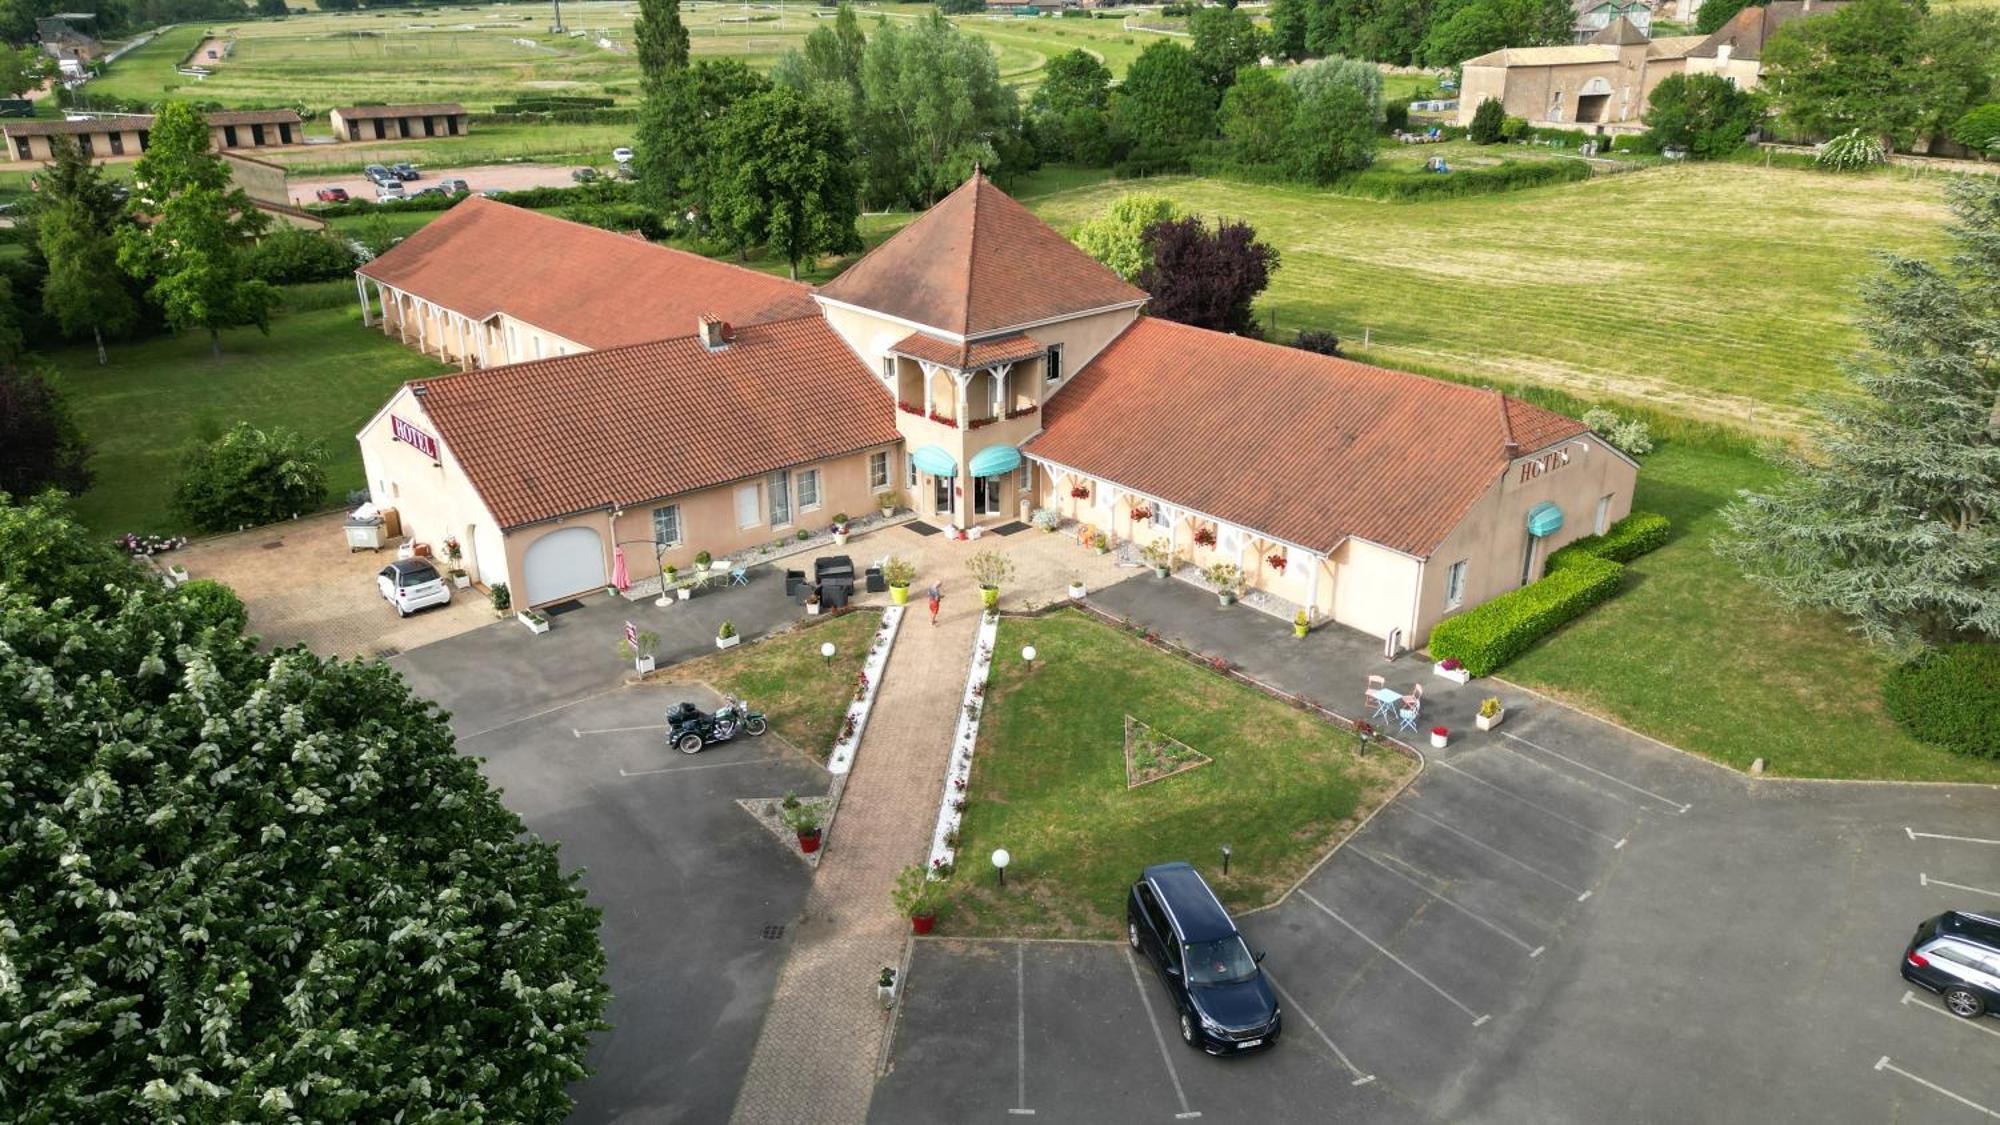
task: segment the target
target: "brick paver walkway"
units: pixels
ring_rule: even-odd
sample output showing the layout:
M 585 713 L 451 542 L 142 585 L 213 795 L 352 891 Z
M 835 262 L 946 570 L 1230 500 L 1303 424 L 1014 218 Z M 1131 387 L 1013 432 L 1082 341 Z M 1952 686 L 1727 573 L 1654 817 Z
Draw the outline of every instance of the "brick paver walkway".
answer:
M 732 1120 L 750 1125 L 781 1123 L 861 1123 L 866 1117 L 888 1020 L 875 995 L 875 981 L 883 966 L 900 966 L 910 922 L 898 916 L 888 898 L 898 871 L 926 857 L 979 616 L 978 590 L 962 578 L 947 598 L 935 628 L 916 595 L 890 657 L 872 714 L 789 955 L 777 985 Z

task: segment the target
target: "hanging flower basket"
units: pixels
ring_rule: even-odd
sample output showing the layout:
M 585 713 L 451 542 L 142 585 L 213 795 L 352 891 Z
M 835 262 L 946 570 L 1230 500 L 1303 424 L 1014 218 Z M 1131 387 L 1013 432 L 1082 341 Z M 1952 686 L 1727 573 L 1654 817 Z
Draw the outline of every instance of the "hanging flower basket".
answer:
M 1212 528 L 1204 527 L 1197 530 L 1194 535 L 1194 541 L 1197 545 L 1205 547 L 1215 547 L 1217 540 L 1216 531 Z
M 1280 573 L 1284 573 L 1288 564 L 1288 557 L 1280 552 L 1267 556 L 1265 561 L 1270 568 Z
M 1090 498 L 1090 491 L 1088 487 L 1079 485 L 1071 487 L 1070 496 L 1074 499 L 1085 500 Z

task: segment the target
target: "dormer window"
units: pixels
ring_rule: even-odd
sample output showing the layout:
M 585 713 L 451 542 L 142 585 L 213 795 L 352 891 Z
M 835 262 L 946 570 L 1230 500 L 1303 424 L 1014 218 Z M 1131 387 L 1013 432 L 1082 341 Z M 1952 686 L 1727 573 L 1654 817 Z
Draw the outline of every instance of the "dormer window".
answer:
M 1050 383 L 1059 382 L 1063 376 L 1063 356 L 1061 344 L 1052 344 L 1045 351 L 1045 380 Z
M 897 377 L 897 361 L 893 355 L 884 355 L 882 359 L 882 376 L 884 380 L 893 384 Z

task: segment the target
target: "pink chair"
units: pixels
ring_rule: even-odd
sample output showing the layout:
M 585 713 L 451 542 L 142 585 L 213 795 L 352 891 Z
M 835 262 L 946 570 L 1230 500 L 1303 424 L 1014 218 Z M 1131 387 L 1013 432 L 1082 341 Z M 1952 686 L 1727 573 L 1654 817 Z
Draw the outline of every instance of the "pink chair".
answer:
M 1378 675 L 1368 675 L 1367 680 L 1367 687 L 1364 694 L 1365 703 L 1370 706 L 1378 705 L 1379 701 L 1375 698 L 1374 693 L 1386 685 L 1385 677 Z

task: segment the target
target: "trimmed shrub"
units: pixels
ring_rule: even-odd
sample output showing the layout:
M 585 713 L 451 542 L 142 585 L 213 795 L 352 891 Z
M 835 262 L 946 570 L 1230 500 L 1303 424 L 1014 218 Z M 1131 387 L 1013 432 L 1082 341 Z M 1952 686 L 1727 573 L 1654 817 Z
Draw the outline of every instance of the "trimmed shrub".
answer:
M 1624 567 L 1605 559 L 1585 557 L 1576 560 L 1536 582 L 1440 622 L 1431 633 L 1427 646 L 1434 659 L 1457 658 L 1473 676 L 1489 675 L 1529 648 L 1534 642 L 1614 595 L 1619 588 Z
M 1518 190 L 1589 179 L 1593 173 L 1588 162 L 1571 159 L 1504 161 L 1493 167 L 1460 169 L 1444 174 L 1419 171 L 1399 171 L 1378 168 L 1339 177 L 1329 189 L 1341 194 L 1398 202 L 1461 197 Z
M 1477 106 L 1468 128 L 1468 138 L 1474 143 L 1484 145 L 1496 143 L 1501 140 L 1506 116 L 1503 105 L 1498 99 L 1487 99 Z
M 1293 348 L 1328 356 L 1342 356 L 1339 338 L 1332 330 L 1308 328 L 1299 330 L 1293 342 Z
M 263 524 L 318 510 L 326 498 L 326 452 L 322 446 L 288 430 L 261 431 L 246 423 L 239 423 L 210 443 L 195 446 L 186 454 L 173 499 L 175 512 L 200 531 L 222 531 Z
M 229 635 L 241 634 L 247 626 L 247 610 L 241 600 L 229 586 L 210 579 L 194 579 L 176 588 L 174 598 L 179 604 L 182 617 L 194 623 L 197 629 L 214 627 Z
M 1910 736 L 1959 754 L 2000 759 L 2000 645 L 1967 643 L 1939 647 L 1889 672 L 1884 685 L 1884 701 L 1889 714 Z
M 1587 536 L 1574 541 L 1550 555 L 1546 563 L 1545 573 L 1554 573 L 1571 565 L 1580 559 L 1595 558 L 1620 563 L 1627 563 L 1666 544 L 1671 532 L 1671 523 L 1666 517 L 1650 512 L 1634 512 L 1615 523 L 1603 534 Z
M 1859 171 L 1887 161 L 1887 155 L 1878 140 L 1857 128 L 1833 138 L 1820 146 L 1814 158 L 1817 167 L 1834 171 Z
M 353 252 L 345 238 L 323 231 L 313 231 L 290 227 L 281 227 L 264 236 L 246 252 L 246 267 L 252 277 L 277 285 L 282 285 L 338 279 L 351 273 L 356 263 Z

